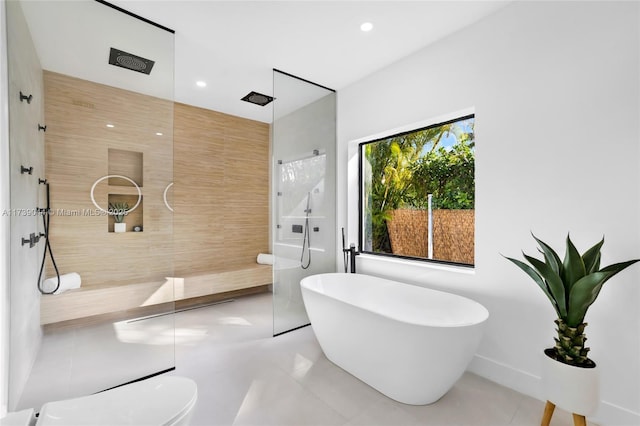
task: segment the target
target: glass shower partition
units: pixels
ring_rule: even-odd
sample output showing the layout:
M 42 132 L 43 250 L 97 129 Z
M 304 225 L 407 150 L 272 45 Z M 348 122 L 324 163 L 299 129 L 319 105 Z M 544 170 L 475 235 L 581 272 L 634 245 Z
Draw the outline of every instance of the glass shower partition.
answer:
M 173 143 L 174 33 L 96 0 L 68 1 L 7 1 L 10 98 L 11 208 L 38 210 L 38 215 L 17 215 L 11 218 L 11 297 L 10 410 L 41 406 L 44 402 L 91 394 L 175 368 L 173 237 L 173 216 L 171 206 L 171 185 L 173 181 Z M 61 274 L 62 292 L 56 290 L 58 283 L 56 270 Z M 43 264 L 43 254 L 48 243 L 52 247 Z M 31 235 L 26 245 L 19 238 Z M 31 171 L 21 174 L 21 165 Z
M 310 324 L 303 302 L 299 282 L 306 276 L 326 272 L 335 272 L 336 204 L 335 178 L 336 126 L 336 96 L 335 91 L 274 69 L 274 97 L 272 133 L 272 252 L 274 256 L 273 287 L 273 334 L 277 335 Z

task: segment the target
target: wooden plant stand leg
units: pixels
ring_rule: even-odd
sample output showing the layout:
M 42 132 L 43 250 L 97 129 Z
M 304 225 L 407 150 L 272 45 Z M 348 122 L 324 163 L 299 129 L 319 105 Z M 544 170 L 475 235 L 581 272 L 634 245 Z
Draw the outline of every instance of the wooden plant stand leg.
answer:
M 573 412 L 573 416 L 574 426 L 587 426 L 586 420 L 585 416 L 574 413 Z
M 541 426 L 549 426 L 552 417 L 556 406 L 551 402 L 547 400 L 545 407 L 541 424 Z M 574 413 L 572 414 L 573 418 L 574 426 L 587 426 L 586 419 L 584 415 Z
M 549 426 L 550 424 L 551 419 L 556 406 L 552 402 L 548 401 L 547 400 L 545 407 L 541 424 L 541 426 Z

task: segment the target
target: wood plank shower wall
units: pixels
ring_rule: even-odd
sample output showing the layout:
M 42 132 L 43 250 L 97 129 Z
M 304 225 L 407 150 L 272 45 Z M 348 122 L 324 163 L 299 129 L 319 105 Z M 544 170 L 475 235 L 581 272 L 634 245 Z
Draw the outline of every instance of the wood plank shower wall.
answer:
M 269 124 L 262 123 L 152 97 L 45 71 L 46 175 L 51 185 L 52 217 L 50 234 L 56 260 L 62 273 L 77 272 L 81 274 L 83 288 L 109 287 L 163 280 L 168 276 L 184 276 L 222 272 L 254 265 L 257 253 L 268 251 L 269 189 Z M 144 227 L 142 232 L 113 233 L 113 219 L 100 215 L 89 215 L 95 209 L 90 199 L 90 188 L 95 180 L 108 174 L 123 174 L 130 168 L 133 176 L 140 152 L 142 156 L 142 170 L 134 180 L 140 180 L 144 203 L 135 214 L 125 220 L 129 231 L 138 224 Z M 96 201 L 106 209 L 109 200 L 135 201 L 137 194 L 134 187 L 118 186 L 113 183 L 96 186 Z M 164 206 L 163 191 L 172 180 L 175 184 L 168 192 L 168 200 L 175 210 L 174 215 Z M 49 263 L 47 277 L 54 273 Z M 76 216 L 73 212 L 88 212 Z

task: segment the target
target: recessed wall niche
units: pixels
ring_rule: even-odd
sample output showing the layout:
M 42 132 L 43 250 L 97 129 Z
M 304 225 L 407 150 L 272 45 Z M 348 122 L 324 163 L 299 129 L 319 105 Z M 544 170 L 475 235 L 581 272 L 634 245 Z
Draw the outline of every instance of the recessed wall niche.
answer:
M 143 156 L 142 152 L 139 152 L 108 148 L 108 169 L 109 175 L 118 175 L 125 176 L 133 180 L 139 187 L 143 187 Z M 109 178 L 109 186 L 133 186 L 132 183 L 124 179 L 116 178 Z
M 134 231 L 134 227 L 139 226 L 143 229 L 143 204 L 142 197 L 140 203 L 136 209 L 127 214 L 124 218 L 123 222 L 126 223 L 126 232 L 130 232 Z M 126 202 L 130 210 L 137 203 L 138 195 L 114 194 L 110 193 L 108 196 L 109 205 L 116 203 L 121 203 Z M 108 215 L 108 232 L 114 232 L 114 226 L 115 220 L 113 215 Z

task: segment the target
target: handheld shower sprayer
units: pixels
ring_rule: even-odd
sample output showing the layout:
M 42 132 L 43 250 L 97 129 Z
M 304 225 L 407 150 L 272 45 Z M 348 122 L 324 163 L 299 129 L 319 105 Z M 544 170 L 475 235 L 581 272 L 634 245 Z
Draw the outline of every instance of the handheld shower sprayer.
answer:
M 343 254 L 344 272 L 347 273 L 348 271 L 348 251 L 346 247 L 345 232 L 345 231 L 344 227 L 341 228 L 342 232 L 342 248 Z
M 307 202 L 305 211 L 307 218 L 311 211 L 310 206 L 310 192 L 308 192 L 307 198 Z
M 356 250 L 356 246 L 352 243 L 348 248 L 346 245 L 344 226 L 342 229 L 342 246 L 344 266 L 344 272 L 347 273 L 347 272 L 356 273 L 356 267 L 355 256 L 361 254 Z M 350 270 L 348 269 L 350 265 Z
M 38 289 L 42 294 L 53 294 L 60 288 L 60 275 L 51 247 L 49 235 L 51 214 L 50 195 L 50 186 L 47 180 L 39 178 L 38 183 L 40 185 L 44 185 L 46 190 L 46 207 L 39 209 L 43 219 L 43 233 L 40 233 L 40 237 L 45 238 L 45 243 L 44 250 L 37 283 Z M 48 252 L 57 277 L 57 285 L 53 291 L 45 291 L 41 285 L 47 253 Z
M 310 198 L 311 194 L 309 191 L 307 197 L 306 209 L 304 210 L 305 214 L 305 221 L 303 238 L 301 256 L 300 260 L 302 269 L 309 269 L 311 262 L 310 242 L 309 219 L 309 214 L 311 213 L 310 204 Z M 307 252 L 308 258 L 306 264 L 304 262 L 305 246 Z

